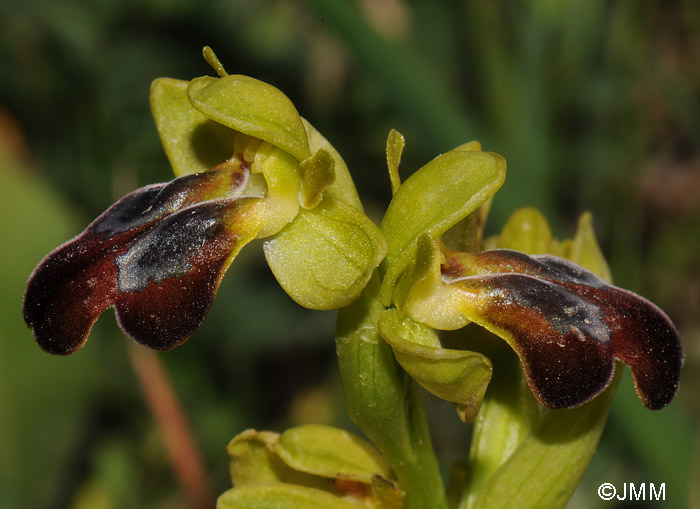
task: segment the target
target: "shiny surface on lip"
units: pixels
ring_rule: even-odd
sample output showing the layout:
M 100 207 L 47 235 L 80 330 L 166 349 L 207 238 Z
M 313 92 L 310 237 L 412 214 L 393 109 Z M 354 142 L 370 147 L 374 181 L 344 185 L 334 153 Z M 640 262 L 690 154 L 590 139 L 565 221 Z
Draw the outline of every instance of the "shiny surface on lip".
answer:
M 23 308 L 24 319 L 32 330 L 39 345 L 52 354 L 70 354 L 83 346 L 95 321 L 106 308 L 114 305 L 121 327 L 138 342 L 159 349 L 167 350 L 183 342 L 204 320 L 216 292 L 218 284 L 234 253 L 250 240 L 250 235 L 239 223 L 246 222 L 258 199 L 229 197 L 240 193 L 247 180 L 247 169 L 228 165 L 217 170 L 181 177 L 169 183 L 147 186 L 125 196 L 90 224 L 82 233 L 47 256 L 34 271 L 28 283 Z
M 443 266 L 443 278 L 463 293 L 465 298 L 461 302 L 466 316 L 508 341 L 521 359 L 528 382 L 537 399 L 549 408 L 568 408 L 584 403 L 601 392 L 608 384 L 614 372 L 616 358 L 630 366 L 638 394 L 645 406 L 652 409 L 662 408 L 672 400 L 678 389 L 683 353 L 678 333 L 669 318 L 654 304 L 633 293 L 610 285 L 588 271 L 568 261 L 550 256 L 529 256 L 510 250 L 496 250 L 450 258 Z

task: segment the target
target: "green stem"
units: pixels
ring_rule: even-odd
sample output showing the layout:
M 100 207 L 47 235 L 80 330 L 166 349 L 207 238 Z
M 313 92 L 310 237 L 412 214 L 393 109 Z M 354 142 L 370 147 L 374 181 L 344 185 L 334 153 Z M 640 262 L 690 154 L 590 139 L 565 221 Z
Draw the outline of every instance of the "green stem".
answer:
M 374 443 L 394 470 L 402 490 L 406 491 L 406 509 L 439 508 L 447 508 L 446 495 L 430 437 L 426 418 L 417 384 L 403 371 L 394 358 L 391 348 L 379 335 L 376 322 L 384 309 L 379 300 L 379 278 L 376 272 L 360 298 L 352 305 L 341 309 L 338 314 L 336 347 L 347 409 L 352 419 Z

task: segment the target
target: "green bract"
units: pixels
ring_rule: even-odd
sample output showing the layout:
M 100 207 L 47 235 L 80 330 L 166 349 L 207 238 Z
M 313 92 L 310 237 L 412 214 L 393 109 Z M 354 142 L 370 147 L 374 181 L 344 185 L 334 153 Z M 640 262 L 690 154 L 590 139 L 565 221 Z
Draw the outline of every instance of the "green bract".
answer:
M 372 507 L 378 509 L 402 509 L 404 494 L 393 479 L 392 473 L 376 449 L 366 441 L 350 433 L 330 426 L 309 424 L 288 430 L 281 434 L 248 430 L 235 437 L 228 446 L 228 452 L 231 459 L 230 469 L 233 488 L 220 496 L 216 508 L 271 508 L 286 507 L 304 509 L 323 507 L 333 508 Z

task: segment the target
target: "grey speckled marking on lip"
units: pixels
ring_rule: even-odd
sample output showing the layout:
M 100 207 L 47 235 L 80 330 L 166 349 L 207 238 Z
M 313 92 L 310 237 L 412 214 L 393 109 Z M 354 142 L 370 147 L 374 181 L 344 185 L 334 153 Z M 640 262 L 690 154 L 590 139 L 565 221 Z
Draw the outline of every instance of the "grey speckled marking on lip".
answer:
M 576 330 L 602 344 L 607 344 L 611 337 L 611 331 L 605 320 L 602 310 L 593 303 L 582 298 L 563 287 L 547 280 L 540 280 L 530 276 L 508 273 L 498 275 L 480 276 L 481 281 L 489 287 L 489 279 L 493 280 L 501 296 L 521 306 L 536 310 L 542 314 L 547 322 L 560 334 L 565 335 L 572 332 L 576 334 Z
M 119 268 L 117 283 L 119 292 L 137 292 L 142 290 L 152 281 L 157 284 L 169 278 L 181 276 L 193 268 L 190 260 L 199 253 L 209 239 L 214 236 L 218 228 L 217 220 L 212 217 L 210 207 L 194 206 L 183 210 L 171 216 L 140 238 L 122 255 L 115 260 Z

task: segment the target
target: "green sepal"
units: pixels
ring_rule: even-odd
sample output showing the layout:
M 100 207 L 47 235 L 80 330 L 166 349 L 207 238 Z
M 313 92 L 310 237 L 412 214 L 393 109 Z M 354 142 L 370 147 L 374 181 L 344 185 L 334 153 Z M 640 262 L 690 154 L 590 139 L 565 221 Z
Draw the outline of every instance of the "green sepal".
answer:
M 187 94 L 193 106 L 206 116 L 232 129 L 266 141 L 288 152 L 301 162 L 311 155 L 305 129 L 297 110 L 287 96 L 273 86 L 253 78 L 240 75 L 229 75 L 221 78 L 203 77 L 192 80 L 187 89 Z
M 439 156 L 417 171 L 403 183 L 394 196 L 382 221 L 381 228 L 387 240 L 387 255 L 383 265 L 382 301 L 387 307 L 390 303 L 394 285 L 415 256 L 416 240 L 424 231 L 434 238 L 438 238 L 454 225 L 474 211 L 499 189 L 505 178 L 506 163 L 503 157 L 497 154 L 460 148 Z
M 596 238 L 593 227 L 593 218 L 591 212 L 586 212 L 580 216 L 576 233 L 573 239 L 564 242 L 565 257 L 578 264 L 589 269 L 607 282 L 612 282 L 612 277 L 611 272 Z
M 195 109 L 188 98 L 186 93 L 189 82 L 167 78 L 155 79 L 151 86 L 150 99 L 151 110 L 162 144 L 176 176 L 202 172 L 230 158 L 233 152 L 234 140 L 237 133 L 225 126 L 212 120 Z
M 314 208 L 321 200 L 324 192 L 335 180 L 335 161 L 331 154 L 325 149 L 319 149 L 314 155 L 306 159 L 300 163 L 301 176 L 300 203 L 303 208 L 308 209 Z
M 234 488 L 222 496 L 230 503 L 242 503 L 250 486 L 272 485 L 283 486 L 281 492 L 287 492 L 287 485 L 310 491 L 300 495 L 300 500 L 308 499 L 314 503 L 332 500 L 318 491 L 340 500 L 351 501 L 353 496 L 358 502 L 370 499 L 377 509 L 403 509 L 404 493 L 392 479 L 390 469 L 377 450 L 365 440 L 343 430 L 325 425 L 309 424 L 287 430 L 281 435 L 274 432 L 247 430 L 235 437 L 226 449 L 231 459 L 230 465 L 231 477 Z M 264 504 L 275 503 L 278 499 L 273 497 L 269 500 L 261 499 Z M 264 494 L 279 493 L 279 490 L 268 491 L 264 489 Z
M 356 501 L 340 497 L 325 491 L 292 484 L 280 483 L 267 485 L 248 485 L 226 491 L 218 498 L 216 508 L 221 509 L 277 509 L 281 508 L 290 509 L 358 509 L 366 506 Z
M 498 247 L 516 250 L 531 255 L 548 253 L 558 256 L 563 256 L 562 250 L 558 242 L 554 241 L 549 223 L 543 215 L 535 208 L 528 207 L 519 209 L 512 213 L 502 230 L 498 242 Z
M 312 210 L 300 209 L 298 215 L 281 231 L 263 244 L 266 258 L 276 278 L 288 294 L 302 306 L 313 309 L 333 309 L 347 305 L 357 298 L 385 254 L 386 246 L 380 231 L 362 212 L 341 201 L 326 197 Z
M 379 331 L 383 339 L 392 346 L 397 360 L 410 376 L 427 390 L 438 397 L 454 404 L 461 421 L 470 422 L 476 417 L 490 380 L 493 368 L 489 359 L 479 353 L 463 350 L 456 350 L 442 347 L 434 330 L 406 317 L 401 318 L 397 310 L 392 309 L 386 311 L 379 320 Z
M 389 468 L 377 450 L 367 441 L 344 430 L 329 426 L 317 424 L 307 424 L 287 430 L 281 435 L 274 446 L 274 453 L 294 470 L 326 478 L 336 478 L 361 482 L 369 485 L 376 474 L 389 479 L 391 475 Z

